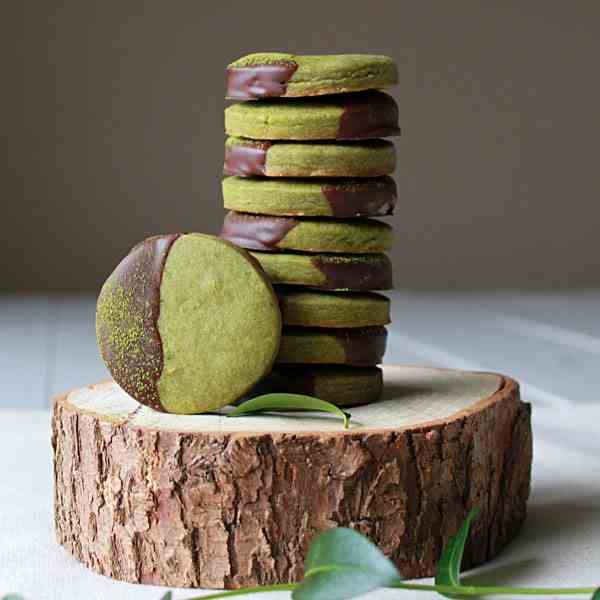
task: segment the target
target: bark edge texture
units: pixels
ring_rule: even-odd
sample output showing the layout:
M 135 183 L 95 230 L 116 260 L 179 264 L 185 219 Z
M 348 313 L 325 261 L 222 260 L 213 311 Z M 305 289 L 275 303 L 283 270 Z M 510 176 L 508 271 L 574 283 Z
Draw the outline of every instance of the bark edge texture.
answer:
M 521 402 L 517 382 L 505 377 L 497 393 L 448 419 L 403 429 L 360 430 L 335 432 L 253 433 L 168 431 L 129 426 L 126 420 L 105 420 L 71 405 L 66 394 L 53 399 L 52 442 L 54 453 L 54 517 L 57 542 L 93 571 L 124 581 L 178 587 L 233 588 L 297 581 L 302 577 L 304 557 L 311 539 L 323 530 L 340 525 L 355 528 L 376 543 L 396 563 L 405 578 L 433 576 L 442 549 L 473 506 L 481 508 L 467 547 L 464 566 L 473 566 L 492 558 L 517 534 L 525 518 L 530 487 L 532 444 L 529 405 Z

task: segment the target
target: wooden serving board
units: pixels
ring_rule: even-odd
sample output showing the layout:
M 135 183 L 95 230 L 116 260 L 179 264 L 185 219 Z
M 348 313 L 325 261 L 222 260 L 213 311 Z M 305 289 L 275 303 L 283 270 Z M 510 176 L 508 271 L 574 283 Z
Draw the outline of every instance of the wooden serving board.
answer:
M 353 527 L 370 537 L 397 565 L 405 578 L 433 576 L 442 547 L 456 531 L 470 508 L 477 506 L 482 512 L 474 525 L 464 564 L 475 565 L 493 557 L 518 531 L 524 519 L 530 486 L 532 447 L 529 405 L 520 401 L 518 383 L 502 375 L 388 365 L 384 369 L 385 393 L 382 402 L 352 409 L 352 427 L 344 431 L 340 419 L 320 414 L 267 415 L 230 418 L 223 415 L 180 416 L 154 412 L 131 399 L 113 381 L 89 386 L 54 398 L 53 435 L 55 488 L 55 523 L 58 542 L 89 568 L 121 580 L 178 587 L 232 588 L 299 580 L 309 542 L 318 533 L 338 525 Z

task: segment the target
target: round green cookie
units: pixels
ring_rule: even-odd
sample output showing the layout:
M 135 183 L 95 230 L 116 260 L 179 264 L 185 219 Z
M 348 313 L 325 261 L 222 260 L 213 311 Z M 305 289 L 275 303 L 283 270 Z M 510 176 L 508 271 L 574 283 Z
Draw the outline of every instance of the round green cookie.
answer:
M 276 359 L 277 363 L 337 364 L 343 364 L 361 366 L 372 366 L 381 363 L 386 348 L 387 332 L 386 328 L 381 326 L 341 329 L 310 328 L 287 326 L 283 329 L 280 349 Z
M 198 413 L 225 406 L 243 395 L 269 371 L 278 351 L 281 328 L 281 315 L 272 286 L 257 262 L 245 251 L 224 240 L 202 234 L 175 234 L 150 238 L 134 247 L 105 282 L 98 298 L 96 320 L 97 337 L 102 358 L 116 381 L 125 391 L 140 402 L 162 411 L 181 414 Z
M 281 96 L 289 97 L 300 96 L 310 96 L 382 88 L 394 85 L 398 82 L 397 68 L 393 60 L 387 56 L 360 54 L 334 55 L 298 55 L 271 52 L 246 55 L 230 64 L 227 69 L 227 97 L 245 100 Z
M 329 292 L 278 286 L 276 290 L 280 305 L 284 325 L 294 325 L 308 327 L 346 328 L 385 325 L 390 322 L 390 302 L 388 298 L 379 294 L 371 293 L 345 292 Z
M 297 142 L 277 141 L 273 142 L 259 141 L 236 137 L 228 137 L 225 144 L 224 174 L 244 177 L 262 175 L 270 177 L 375 177 L 392 173 L 395 167 L 396 155 L 394 146 L 391 142 L 383 140 L 332 142 Z
M 323 216 L 344 218 L 362 216 L 384 216 L 392 214 L 398 193 L 393 179 L 389 177 L 350 179 L 319 179 L 313 178 L 301 179 L 249 177 L 225 177 L 222 182 L 222 188 L 225 208 L 243 212 L 281 216 Z
M 225 129 L 227 134 L 235 136 L 263 140 L 342 140 L 365 139 L 399 135 L 398 118 L 398 108 L 393 98 L 385 93 L 377 91 L 369 91 L 350 94 L 312 98 L 248 102 L 232 105 L 225 110 Z
M 346 407 L 358 406 L 375 402 L 381 398 L 383 387 L 382 371 L 377 367 L 364 367 L 337 365 L 289 365 L 279 364 L 274 366 L 273 371 L 251 392 L 251 396 L 275 392 L 303 394 L 313 396 L 339 406 Z
M 249 249 L 268 251 L 283 250 L 293 250 L 309 252 L 355 253 L 376 253 L 389 250 L 392 244 L 393 230 L 391 226 L 373 219 L 308 219 L 229 212 L 224 219 L 221 237 L 239 246 Z
M 310 254 L 278 252 L 280 253 L 253 251 L 252 255 L 257 259 L 273 283 L 282 284 L 301 285 L 328 290 L 363 291 L 392 289 L 392 263 L 385 254 L 340 255 L 330 254 Z

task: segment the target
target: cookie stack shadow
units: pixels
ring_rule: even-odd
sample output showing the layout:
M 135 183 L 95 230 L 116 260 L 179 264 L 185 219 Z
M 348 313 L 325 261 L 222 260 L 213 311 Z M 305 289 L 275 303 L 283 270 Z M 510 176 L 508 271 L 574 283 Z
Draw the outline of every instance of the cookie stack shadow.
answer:
M 261 391 L 281 391 L 311 394 L 344 407 L 363 404 L 379 400 L 383 386 L 380 364 L 385 351 L 390 313 L 390 300 L 376 291 L 392 289 L 392 265 L 386 254 L 392 243 L 392 226 L 373 218 L 392 215 L 396 201 L 396 186 L 391 176 L 396 160 L 394 144 L 381 138 L 399 135 L 397 105 L 391 96 L 362 84 L 362 90 L 333 94 L 312 88 L 299 97 L 268 97 L 272 90 L 256 91 L 250 84 L 239 86 L 241 69 L 232 64 L 228 70 L 228 96 L 247 101 L 231 105 L 225 111 L 226 139 L 223 188 L 225 216 L 221 237 L 249 250 L 272 280 L 281 305 L 283 322 L 281 347 L 273 371 L 261 385 Z M 381 61 L 382 57 L 361 57 L 367 69 L 371 59 Z M 286 96 L 283 84 L 277 95 Z M 282 65 L 285 61 L 273 60 L 273 65 Z

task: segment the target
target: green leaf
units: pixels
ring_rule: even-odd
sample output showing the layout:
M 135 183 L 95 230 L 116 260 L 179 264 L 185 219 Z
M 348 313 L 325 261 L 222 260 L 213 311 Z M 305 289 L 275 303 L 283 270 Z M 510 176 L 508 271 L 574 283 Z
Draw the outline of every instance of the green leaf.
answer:
M 9 594 L 1 597 L 0 600 L 23 600 L 25 599 L 21 596 L 16 594 Z
M 171 591 L 167 591 L 161 598 L 160 600 L 172 600 L 172 593 Z
M 401 581 L 401 577 L 393 563 L 373 544 L 364 536 L 354 530 L 345 528 L 334 528 L 321 534 L 311 543 L 305 563 L 305 578 L 292 593 L 293 600 L 342 600 L 359 596 L 382 587 L 388 587 Z
M 600 586 L 594 593 L 591 598 L 591 600 L 600 600 Z
M 258 412 L 271 412 L 295 410 L 327 412 L 339 415 L 344 421 L 344 428 L 348 429 L 351 416 L 335 405 L 311 396 L 287 393 L 272 393 L 255 397 L 237 406 L 232 412 L 228 413 L 227 417 L 235 417 Z
M 478 516 L 479 509 L 473 508 L 470 512 L 456 535 L 451 539 L 443 552 L 438 565 L 435 580 L 435 585 L 454 586 L 460 586 L 460 569 L 472 521 Z M 452 594 L 442 594 L 450 598 L 455 598 L 456 596 Z
M 276 584 L 269 586 L 260 586 L 243 588 L 223 591 L 205 596 L 189 598 L 188 600 L 214 600 L 239 596 L 252 595 L 259 593 L 274 592 L 287 591 L 291 591 L 296 588 L 296 584 Z

